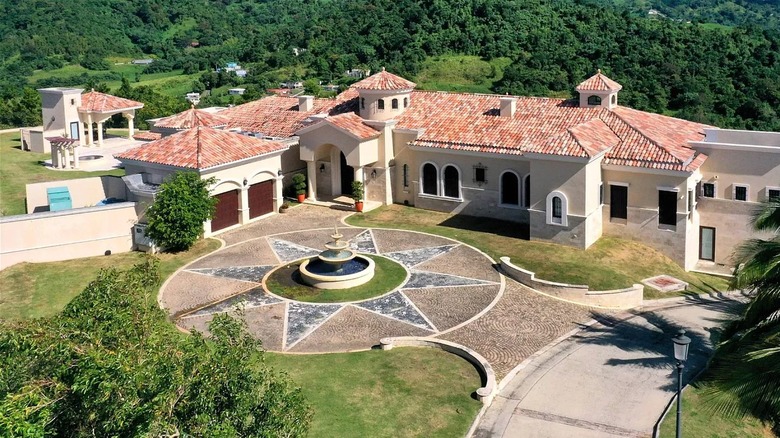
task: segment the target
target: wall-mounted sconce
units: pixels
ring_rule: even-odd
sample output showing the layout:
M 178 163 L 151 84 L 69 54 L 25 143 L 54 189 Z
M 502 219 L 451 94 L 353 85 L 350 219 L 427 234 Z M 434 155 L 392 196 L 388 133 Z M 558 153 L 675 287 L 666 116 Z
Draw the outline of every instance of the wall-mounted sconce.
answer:
M 325 167 L 324 163 L 320 165 L 319 169 L 320 173 L 324 173 L 325 171 Z
M 377 173 L 376 169 L 373 169 L 370 175 L 372 179 L 376 179 L 377 175 Z
M 71 99 L 71 105 L 75 105 L 75 99 Z
M 247 178 L 244 178 L 243 181 L 243 185 L 246 186 L 247 186 L 248 182 Z
M 277 174 L 279 177 L 283 176 L 283 172 L 280 168 L 277 173 Z
M 56 118 L 54 117 L 56 116 L 52 116 L 51 118 L 51 122 L 54 122 Z

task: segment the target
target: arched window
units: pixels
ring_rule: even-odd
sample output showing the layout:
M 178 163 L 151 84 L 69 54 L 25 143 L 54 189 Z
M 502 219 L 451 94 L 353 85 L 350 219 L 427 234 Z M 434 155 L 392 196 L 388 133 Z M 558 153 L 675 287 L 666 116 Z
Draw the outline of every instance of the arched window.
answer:
M 394 109 L 398 109 L 398 99 L 393 98 L 391 102 L 391 108 Z
M 456 198 L 460 198 L 460 181 L 459 172 L 457 168 L 453 165 L 449 165 L 444 168 L 443 174 L 444 186 L 444 196 L 449 197 Z
M 525 177 L 524 184 L 524 207 L 529 208 L 530 208 L 531 189 L 530 185 L 531 181 L 530 178 L 530 174 Z
M 422 193 L 430 195 L 438 195 L 437 186 L 437 170 L 435 165 L 431 163 L 425 163 L 422 168 Z
M 615 94 L 614 93 L 611 97 L 611 104 L 614 105 L 616 104 L 617 99 L 617 95 Z
M 408 106 L 408 98 L 405 97 L 403 101 L 404 105 L 404 108 L 407 108 Z
M 506 171 L 501 175 L 500 182 L 500 203 L 504 205 L 519 205 L 520 190 L 520 181 L 517 175 L 511 171 Z
M 587 101 L 588 105 L 601 105 L 601 97 L 593 95 L 592 95 L 588 97 Z
M 378 108 L 380 110 L 384 110 L 384 101 L 383 99 L 379 99 L 377 102 Z
M 365 109 L 365 98 L 361 98 L 361 109 Z
M 403 185 L 406 189 L 409 185 L 409 168 L 408 164 L 404 164 L 403 167 Z
M 548 224 L 567 226 L 568 204 L 567 198 L 562 192 L 554 191 L 547 196 L 546 209 L 546 216 Z

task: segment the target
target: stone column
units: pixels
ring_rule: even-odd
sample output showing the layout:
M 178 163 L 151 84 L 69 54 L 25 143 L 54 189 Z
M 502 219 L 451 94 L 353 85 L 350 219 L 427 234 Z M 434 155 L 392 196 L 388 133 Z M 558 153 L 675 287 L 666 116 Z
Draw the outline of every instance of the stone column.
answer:
M 87 117 L 88 132 L 87 143 L 88 146 L 93 146 L 94 144 L 93 131 L 93 123 L 91 114 L 88 114 Z
M 98 147 L 102 147 L 103 145 L 103 123 L 102 121 L 97 123 Z
M 317 199 L 316 186 L 317 188 L 317 174 L 318 170 L 316 167 L 316 159 L 311 161 L 307 161 L 308 188 L 308 196 L 311 200 L 316 201 Z
M 79 158 L 78 147 L 73 147 L 73 168 L 75 169 L 79 169 Z
M 128 120 L 128 139 L 132 139 L 134 134 L 134 114 L 125 113 L 124 115 Z

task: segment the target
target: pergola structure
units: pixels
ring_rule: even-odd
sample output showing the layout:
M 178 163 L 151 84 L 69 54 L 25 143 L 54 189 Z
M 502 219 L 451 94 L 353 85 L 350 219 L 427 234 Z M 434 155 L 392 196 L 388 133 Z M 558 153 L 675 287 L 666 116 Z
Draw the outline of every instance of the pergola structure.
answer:
M 52 167 L 62 169 L 78 169 L 79 167 L 78 146 L 79 140 L 66 137 L 57 136 L 59 137 L 45 137 L 51 143 L 52 161 Z
M 87 146 L 94 146 L 94 141 L 92 128 L 93 124 L 97 123 L 97 146 L 103 146 L 103 123 L 113 115 L 121 113 L 124 117 L 128 119 L 128 138 L 132 140 L 134 133 L 134 124 L 135 110 L 143 108 L 143 103 L 95 91 L 94 89 L 81 95 L 81 105 L 78 109 L 80 120 L 86 124 L 87 128 Z

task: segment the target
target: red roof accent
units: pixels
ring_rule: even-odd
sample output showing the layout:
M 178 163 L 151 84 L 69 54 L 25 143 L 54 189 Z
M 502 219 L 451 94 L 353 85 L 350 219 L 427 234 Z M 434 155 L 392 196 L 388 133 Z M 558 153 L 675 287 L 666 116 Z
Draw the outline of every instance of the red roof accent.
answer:
M 576 88 L 577 91 L 618 91 L 622 89 L 622 85 L 621 85 L 607 77 L 606 75 L 602 74 L 600 68 L 597 73 L 579 84 Z
M 328 114 L 333 115 L 348 112 L 354 112 L 357 108 L 357 92 L 353 90 L 348 90 L 333 99 L 314 99 L 314 103 L 311 111 L 304 112 L 298 111 L 298 98 L 292 97 L 271 96 L 223 110 L 218 114 L 228 119 L 228 128 L 239 128 L 246 131 L 257 133 L 261 133 L 265 136 L 285 138 L 293 136 L 295 132 L 308 124 L 307 119 L 316 114 Z
M 529 152 L 586 158 L 592 157 L 617 145 L 621 141 L 600 118 L 595 118 L 581 124 L 568 129 L 563 133 L 539 144 L 535 144 L 525 150 Z
M 330 117 L 329 117 L 324 121 L 348 132 L 362 140 L 365 140 L 378 137 L 381 133 L 374 128 L 365 124 L 363 119 L 355 113 L 346 113 Z
M 95 91 L 91 91 L 82 94 L 81 101 L 80 111 L 89 112 L 112 112 L 131 109 L 139 109 L 143 107 L 143 103 Z
M 383 70 L 362 80 L 351 85 L 351 88 L 366 90 L 410 90 L 415 88 L 416 84 L 401 77 L 388 72 L 383 69 Z
M 196 126 L 219 127 L 223 127 L 228 124 L 228 120 L 223 116 L 205 111 L 192 108 L 174 115 L 160 119 L 154 123 L 155 127 L 178 129 L 189 129 Z
M 264 140 L 208 127 L 196 127 L 160 139 L 116 155 L 114 158 L 140 161 L 184 168 L 201 169 L 206 169 L 216 166 L 287 149 L 289 147 L 282 142 Z
M 162 134 L 148 131 L 144 131 L 146 132 L 139 132 L 134 135 L 133 134 L 133 139 L 143 141 L 149 141 L 158 140 L 162 138 Z

